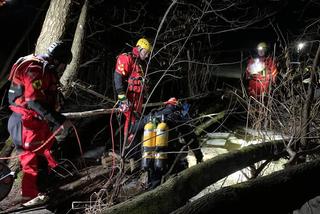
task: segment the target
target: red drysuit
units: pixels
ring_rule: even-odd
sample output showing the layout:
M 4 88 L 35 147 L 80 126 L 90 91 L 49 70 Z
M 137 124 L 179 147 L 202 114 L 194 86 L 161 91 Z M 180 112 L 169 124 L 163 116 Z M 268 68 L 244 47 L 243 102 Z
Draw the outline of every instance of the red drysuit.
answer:
M 248 63 L 246 71 L 246 78 L 248 81 L 248 91 L 249 95 L 254 97 L 257 98 L 263 95 L 265 95 L 269 92 L 270 84 L 274 83 L 276 76 L 278 72 L 275 64 L 272 58 L 270 57 L 259 57 L 255 58 L 251 58 Z
M 141 114 L 143 101 L 143 86 L 144 88 L 143 81 L 144 75 L 142 67 L 140 63 L 138 47 L 134 47 L 131 53 L 124 53 L 119 55 L 117 59 L 115 70 L 115 87 L 118 94 L 125 93 L 127 98 L 129 102 L 129 110 L 123 113 L 126 117 L 125 126 L 125 131 L 124 129 L 125 136 L 128 132 L 128 127 L 134 123 L 136 119 L 135 115 L 136 113 Z M 125 90 L 124 84 L 127 84 L 127 88 Z
M 30 55 L 20 59 L 12 67 L 10 75 L 11 85 L 9 92 L 9 96 L 10 108 L 13 112 L 8 123 L 8 129 L 15 143 L 22 151 L 19 158 L 22 166 L 23 175 L 22 182 L 22 196 L 34 198 L 38 195 L 39 191 L 37 186 L 38 166 L 38 156 L 43 156 L 47 159 L 49 167 L 53 168 L 58 165 L 50 153 L 50 148 L 54 142 L 54 138 L 40 150 L 35 152 L 34 150 L 40 147 L 52 134 L 49 127 L 48 120 L 60 126 L 65 121 L 65 117 L 55 111 L 56 106 L 57 88 L 58 81 L 56 73 L 47 62 L 44 57 Z

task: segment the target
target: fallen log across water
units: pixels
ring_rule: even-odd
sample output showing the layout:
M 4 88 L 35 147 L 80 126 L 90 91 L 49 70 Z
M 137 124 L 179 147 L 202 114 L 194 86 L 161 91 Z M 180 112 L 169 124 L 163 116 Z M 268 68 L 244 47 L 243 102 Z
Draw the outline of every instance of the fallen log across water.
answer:
M 197 194 L 206 187 L 231 174 L 237 171 L 262 160 L 270 160 L 281 154 L 283 155 L 284 143 L 281 141 L 273 141 L 275 142 L 263 143 L 249 146 L 242 149 L 223 154 L 192 167 L 178 174 L 165 182 L 165 183 L 153 190 L 140 195 L 124 202 L 102 210 L 101 213 L 125 213 L 138 214 L 151 213 L 156 214 L 165 213 L 169 213 L 186 204 L 188 200 Z
M 291 167 L 287 169 L 275 172 L 269 175 L 245 182 L 223 188 L 219 190 L 204 196 L 182 207 L 173 213 L 177 214 L 222 213 L 288 213 L 301 207 L 303 203 L 319 195 L 320 195 L 320 188 L 319 184 L 320 176 L 320 160 L 309 162 Z

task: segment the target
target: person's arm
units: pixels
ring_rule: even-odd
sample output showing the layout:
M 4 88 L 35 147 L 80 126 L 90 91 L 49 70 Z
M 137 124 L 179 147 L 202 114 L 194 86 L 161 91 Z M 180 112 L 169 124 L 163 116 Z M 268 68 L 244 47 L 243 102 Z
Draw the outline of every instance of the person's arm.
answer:
M 52 107 L 43 103 L 46 99 L 46 95 L 43 92 L 43 85 L 44 81 L 48 81 L 42 78 L 47 78 L 47 76 L 42 74 L 42 66 L 38 65 L 32 65 L 26 73 L 23 78 L 24 88 L 25 92 L 24 93 L 25 99 L 27 103 L 29 108 L 35 111 L 40 115 L 49 121 L 52 122 L 57 125 L 61 125 L 65 122 L 66 118 L 61 114 L 60 113 L 55 111 L 54 106 Z
M 65 116 L 47 106 L 45 106 L 41 104 L 36 100 L 31 100 L 27 102 L 29 108 L 30 108 L 35 111 L 40 115 L 49 121 L 55 124 L 56 125 L 61 125 L 65 122 L 66 118 Z
M 136 133 L 143 132 L 143 131 L 145 124 L 147 124 L 150 118 L 151 113 L 150 113 L 147 115 L 143 116 L 137 120 L 136 121 L 133 126 L 131 130 L 131 133 Z
M 129 75 L 129 56 L 125 54 L 122 54 L 118 56 L 115 69 L 114 76 L 114 80 L 115 88 L 119 100 L 123 100 L 127 98 L 125 96 L 126 90 L 124 87 L 124 82 L 125 78 Z
M 124 94 L 125 94 L 125 92 L 123 84 L 123 76 L 116 71 L 114 73 L 114 81 L 115 87 L 117 94 L 117 95 Z
M 190 143 L 189 147 L 192 151 L 196 158 L 198 164 L 199 163 L 203 161 L 203 153 L 202 153 L 200 145 L 195 134 L 194 135 L 192 139 L 193 141 Z
M 195 133 L 191 125 L 187 119 L 180 127 L 178 127 L 179 132 L 182 134 L 185 141 L 185 142 L 189 144 L 188 146 L 192 151 L 196 158 L 198 164 L 199 163 L 203 161 L 203 155 L 200 146 L 199 142 Z

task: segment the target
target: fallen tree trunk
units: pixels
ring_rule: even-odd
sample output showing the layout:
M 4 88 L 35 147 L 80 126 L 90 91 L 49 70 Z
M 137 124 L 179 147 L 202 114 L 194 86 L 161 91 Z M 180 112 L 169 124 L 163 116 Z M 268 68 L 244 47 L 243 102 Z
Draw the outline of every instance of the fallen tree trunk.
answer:
M 117 108 L 109 108 L 107 109 L 98 109 L 87 111 L 79 112 L 75 112 L 61 113 L 65 116 L 70 119 L 81 118 L 94 116 L 104 114 L 109 114 L 118 112 L 120 110 Z M 74 86 L 76 86 L 81 89 L 86 91 L 98 97 L 108 101 L 114 104 L 116 103 L 116 102 L 107 97 L 96 92 L 90 89 L 85 88 L 85 87 L 78 83 L 74 82 L 73 81 Z M 199 128 L 200 129 L 198 134 L 200 134 L 203 130 L 201 129 L 204 129 L 216 122 L 224 116 L 224 112 L 219 112 L 216 117 L 210 120 L 204 125 Z M 200 95 L 188 98 L 179 99 L 182 101 L 195 100 L 200 99 L 204 97 L 210 95 L 208 94 L 203 94 L 205 95 Z M 147 108 L 154 107 L 158 107 L 165 104 L 163 103 L 165 102 L 155 102 L 157 103 L 153 103 L 143 104 L 143 107 L 149 107 Z
M 65 206 L 67 201 L 69 202 L 75 199 L 83 198 L 85 196 L 92 193 L 101 187 L 100 183 L 104 183 L 108 180 L 109 174 L 109 170 L 101 166 L 95 166 L 97 167 L 92 167 L 83 171 L 76 177 L 80 178 L 74 181 L 59 187 L 58 189 L 53 189 L 52 193 L 50 193 L 50 202 L 47 204 L 50 204 L 50 207 L 56 207 Z
M 92 110 L 88 111 L 78 112 L 62 113 L 64 116 L 70 119 L 81 118 L 94 116 L 104 114 L 109 114 L 118 112 L 118 109 L 116 108 L 112 109 L 112 108 L 108 109 L 100 109 Z
M 276 142 L 268 143 L 263 143 L 246 147 L 240 150 L 235 151 L 220 155 L 188 169 L 173 177 L 157 188 L 151 191 L 145 193 L 125 202 L 116 205 L 102 210 L 101 213 L 127 213 L 136 214 L 151 213 L 155 214 L 162 213 L 169 213 L 184 205 L 189 199 L 197 194 L 206 187 L 231 174 L 239 170 L 262 160 L 271 159 L 280 154 L 284 148 L 284 144 L 281 140 Z
M 279 171 L 266 176 L 238 184 L 226 187 L 212 193 L 206 195 L 181 208 L 174 212 L 176 214 L 215 213 L 288 213 L 296 209 L 300 208 L 303 203 L 320 194 L 320 188 L 319 184 L 320 176 L 320 160 L 315 160 L 317 161 L 310 162 Z

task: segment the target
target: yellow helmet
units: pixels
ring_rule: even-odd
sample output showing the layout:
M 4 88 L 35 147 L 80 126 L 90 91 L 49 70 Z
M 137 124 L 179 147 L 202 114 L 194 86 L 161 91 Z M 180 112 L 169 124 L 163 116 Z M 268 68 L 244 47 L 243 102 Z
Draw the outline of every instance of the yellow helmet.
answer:
M 267 44 L 265 42 L 261 42 L 257 45 L 257 49 L 260 50 L 266 50 L 267 48 Z
M 142 38 L 138 40 L 136 46 L 139 47 L 143 48 L 148 52 L 150 53 L 152 49 L 152 46 L 147 39 L 143 38 Z

